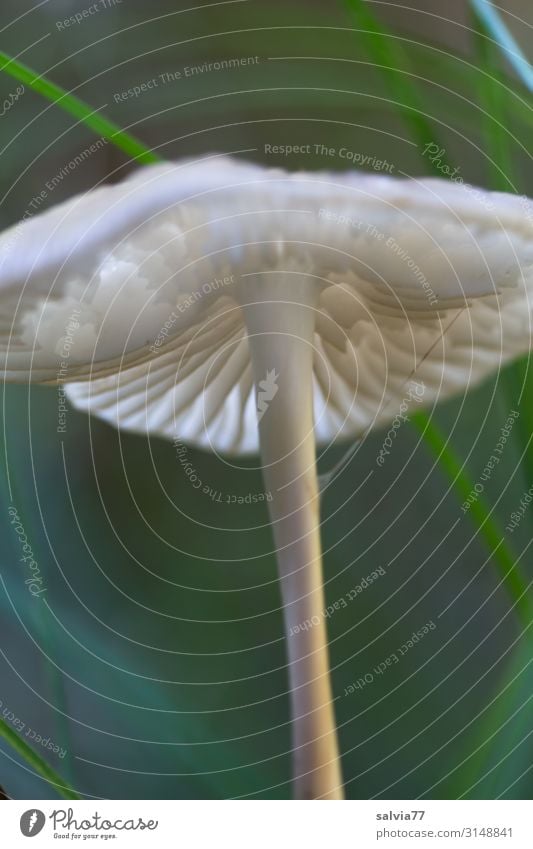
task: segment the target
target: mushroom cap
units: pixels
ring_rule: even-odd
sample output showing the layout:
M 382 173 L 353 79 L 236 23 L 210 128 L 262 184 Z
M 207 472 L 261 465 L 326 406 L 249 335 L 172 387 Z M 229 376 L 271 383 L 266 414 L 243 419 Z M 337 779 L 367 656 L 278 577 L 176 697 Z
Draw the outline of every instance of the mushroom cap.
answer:
M 392 420 L 405 405 L 428 404 L 472 386 L 506 361 L 531 348 L 530 289 L 533 285 L 533 207 L 525 197 L 481 191 L 468 185 L 435 179 L 408 179 L 348 172 L 289 173 L 218 155 L 199 160 L 144 167 L 119 184 L 103 186 L 34 216 L 0 235 L 0 355 L 7 380 L 69 383 L 68 394 L 73 404 L 125 429 L 180 439 L 225 452 L 252 452 L 258 449 L 257 415 L 246 329 L 241 308 L 249 280 L 268 282 L 270 274 L 286 276 L 286 300 L 291 299 L 291 280 L 305 278 L 318 292 L 314 343 L 315 429 L 319 442 L 363 434 L 376 423 Z

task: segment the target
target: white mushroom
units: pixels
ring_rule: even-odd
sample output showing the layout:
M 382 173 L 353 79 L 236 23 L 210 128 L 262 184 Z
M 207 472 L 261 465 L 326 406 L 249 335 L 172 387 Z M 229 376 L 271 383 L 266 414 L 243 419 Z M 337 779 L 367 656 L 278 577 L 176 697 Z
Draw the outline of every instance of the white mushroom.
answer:
M 527 200 L 436 180 L 406 180 L 354 173 L 285 173 L 215 155 L 200 161 L 147 167 L 123 182 L 79 196 L 4 233 L 0 240 L 0 339 L 6 379 L 70 383 L 68 394 L 74 404 L 122 428 L 179 439 L 224 452 L 252 452 L 260 448 L 277 551 L 287 634 L 292 701 L 295 793 L 298 798 L 343 798 L 325 634 L 315 444 L 364 434 L 375 424 L 393 419 L 414 379 L 417 400 L 427 404 L 473 385 L 509 359 L 531 348 L 529 288 L 533 287 L 533 221 Z

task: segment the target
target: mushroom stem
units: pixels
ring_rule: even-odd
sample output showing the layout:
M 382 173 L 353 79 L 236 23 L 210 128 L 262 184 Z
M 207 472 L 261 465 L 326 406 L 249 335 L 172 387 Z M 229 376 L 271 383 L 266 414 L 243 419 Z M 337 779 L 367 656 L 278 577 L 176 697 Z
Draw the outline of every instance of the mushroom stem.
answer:
M 343 790 L 331 687 L 326 626 L 323 614 L 325 603 L 322 572 L 318 486 L 316 468 L 313 407 L 313 350 L 317 303 L 320 290 L 312 280 L 299 274 L 271 274 L 258 276 L 258 285 L 250 287 L 250 280 L 246 284 L 246 298 L 241 301 L 247 329 L 257 395 L 261 452 L 266 490 L 273 495 L 269 505 L 277 556 L 287 641 L 288 665 L 292 718 L 294 793 L 297 799 L 343 799 Z

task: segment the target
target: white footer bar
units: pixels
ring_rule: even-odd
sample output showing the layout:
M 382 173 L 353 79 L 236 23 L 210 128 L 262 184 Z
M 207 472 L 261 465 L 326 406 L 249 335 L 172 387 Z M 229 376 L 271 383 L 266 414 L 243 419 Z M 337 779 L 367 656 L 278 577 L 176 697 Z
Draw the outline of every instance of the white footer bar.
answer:
M 0 805 L 1 845 L 9 848 L 21 846 L 48 847 L 76 843 L 80 845 L 130 847 L 185 847 L 194 849 L 307 849 L 332 846 L 359 849 L 375 846 L 421 849 L 451 846 L 533 849 L 533 803 L 526 801 L 434 801 L 427 802 L 393 801 L 302 802 L 278 801 L 138 801 L 27 802 L 9 801 Z

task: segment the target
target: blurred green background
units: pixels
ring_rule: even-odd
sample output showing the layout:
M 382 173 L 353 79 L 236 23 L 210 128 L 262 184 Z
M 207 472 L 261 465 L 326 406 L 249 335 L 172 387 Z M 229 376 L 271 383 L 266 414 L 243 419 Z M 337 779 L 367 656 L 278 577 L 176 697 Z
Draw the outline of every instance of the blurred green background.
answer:
M 3 395 L 3 435 L 12 495 L 46 580 L 46 604 L 30 596 L 23 582 L 17 540 L 9 524 L 7 478 L 3 486 L 0 606 L 0 706 L 67 752 L 62 756 L 34 747 L 81 795 L 109 798 L 289 798 L 290 736 L 284 643 L 275 560 L 265 504 L 226 505 L 191 489 L 171 443 L 118 433 L 99 421 L 68 411 L 66 433 L 57 433 L 57 390 L 9 385 Z M 409 64 L 395 73 L 379 58 L 358 4 L 293 2 L 227 2 L 188 10 L 185 3 L 125 1 L 62 30 L 56 24 L 91 4 L 80 2 L 22 3 L 4 0 L 0 14 L 1 48 L 69 90 L 169 159 L 221 150 L 293 169 L 347 169 L 346 160 L 312 155 L 283 157 L 265 154 L 265 144 L 322 144 L 389 161 L 396 175 L 431 173 L 421 145 L 427 128 L 466 181 L 532 195 L 530 142 L 533 119 L 530 95 L 494 45 L 474 35 L 468 2 L 420 4 L 418 10 L 388 3 L 362 4 L 396 35 L 386 38 L 390 66 L 398 68 L 398 47 Z M 529 798 L 532 791 L 531 703 L 533 682 L 529 620 L 503 584 L 490 551 L 439 462 L 414 427 L 402 427 L 388 462 L 361 488 L 384 438 L 379 431 L 368 438 L 323 497 L 326 598 L 332 604 L 380 565 L 387 573 L 329 619 L 333 681 L 348 798 Z M 530 376 L 527 361 L 496 375 L 492 381 L 430 412 L 476 483 L 512 409 L 521 412 L 500 464 L 484 490 L 494 518 L 502 529 L 532 483 Z M 1 224 L 17 222 L 48 181 L 97 138 L 60 109 L 28 89 L 0 120 Z M 263 484 L 254 458 L 238 463 L 190 448 L 189 457 L 202 480 L 221 493 L 262 492 Z M 119 180 L 133 165 L 110 143 L 69 174 L 45 199 L 49 206 L 108 177 Z M 34 774 L 7 743 L 0 741 L 0 783 L 13 798 L 56 798 L 55 789 Z M 256 65 L 181 78 L 121 103 L 114 95 L 162 74 L 226 57 L 259 56 Z M 429 620 L 437 627 L 385 674 L 363 689 L 344 696 L 345 688 L 384 660 Z M 516 532 L 504 536 L 528 583 L 533 576 L 530 548 L 533 514 L 531 507 Z M 513 4 L 505 19 L 525 47 L 533 18 L 530 8 Z M 412 130 L 412 84 L 425 119 L 418 138 Z M 9 98 L 17 82 L 0 73 L 0 99 Z M 319 458 L 322 472 L 344 453 L 340 447 Z

